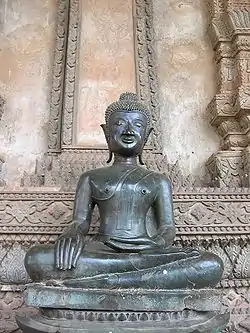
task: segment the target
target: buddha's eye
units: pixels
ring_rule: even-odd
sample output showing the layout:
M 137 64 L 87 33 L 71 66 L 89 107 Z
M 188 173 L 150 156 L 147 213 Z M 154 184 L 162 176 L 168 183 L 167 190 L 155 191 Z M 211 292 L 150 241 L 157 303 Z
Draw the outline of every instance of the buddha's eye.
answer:
M 134 125 L 139 128 L 143 127 L 142 126 L 142 123 L 138 122 L 135 122 Z
M 115 124 L 118 126 L 122 126 L 124 123 L 124 121 L 122 120 L 117 120 Z

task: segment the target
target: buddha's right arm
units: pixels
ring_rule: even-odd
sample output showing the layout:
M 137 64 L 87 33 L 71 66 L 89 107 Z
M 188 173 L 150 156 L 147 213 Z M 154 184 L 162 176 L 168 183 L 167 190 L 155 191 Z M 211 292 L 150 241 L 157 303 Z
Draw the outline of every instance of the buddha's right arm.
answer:
M 56 259 L 55 262 L 57 268 L 65 270 L 75 267 L 82 250 L 84 246 L 84 237 L 88 232 L 90 225 L 91 217 L 94 206 L 91 199 L 91 190 L 89 181 L 89 177 L 88 173 L 84 173 L 80 178 L 77 187 L 73 213 L 73 220 L 70 226 L 57 240 L 55 248 Z
M 87 173 L 82 174 L 78 182 L 76 192 L 73 211 L 73 220 L 69 230 L 80 234 L 84 236 L 88 233 L 90 226 L 91 218 L 94 206 L 91 195 L 91 190 L 89 176 L 90 178 L 88 171 Z
M 174 240 L 175 236 L 175 225 L 174 221 L 172 192 L 171 185 L 169 181 L 166 177 L 162 175 L 161 181 L 159 185 L 158 192 L 154 204 L 155 213 L 158 230 L 158 234 L 156 238 L 161 244 L 161 242 L 165 243 L 165 247 L 171 246 Z

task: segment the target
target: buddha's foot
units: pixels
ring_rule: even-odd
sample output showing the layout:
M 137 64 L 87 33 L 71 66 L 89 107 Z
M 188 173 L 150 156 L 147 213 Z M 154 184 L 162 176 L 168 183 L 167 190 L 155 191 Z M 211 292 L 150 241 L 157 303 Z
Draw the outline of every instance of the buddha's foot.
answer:
M 64 285 L 62 280 L 48 280 L 43 283 L 46 287 L 47 286 L 62 287 Z

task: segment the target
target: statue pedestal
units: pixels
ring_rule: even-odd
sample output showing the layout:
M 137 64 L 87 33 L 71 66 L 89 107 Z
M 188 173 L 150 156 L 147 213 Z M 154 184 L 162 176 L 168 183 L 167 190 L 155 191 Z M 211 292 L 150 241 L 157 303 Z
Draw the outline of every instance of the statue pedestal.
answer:
M 116 289 L 107 290 L 55 287 L 51 287 L 40 284 L 33 284 L 27 288 L 24 294 L 26 305 L 40 307 L 40 313 L 36 315 L 23 317 L 17 317 L 17 323 L 24 333 L 39 333 L 43 332 L 58 333 L 126 333 L 159 333 L 165 333 L 218 332 L 225 327 L 229 319 L 229 313 L 221 314 L 221 300 L 218 291 L 209 289 L 191 290 L 176 290 Z

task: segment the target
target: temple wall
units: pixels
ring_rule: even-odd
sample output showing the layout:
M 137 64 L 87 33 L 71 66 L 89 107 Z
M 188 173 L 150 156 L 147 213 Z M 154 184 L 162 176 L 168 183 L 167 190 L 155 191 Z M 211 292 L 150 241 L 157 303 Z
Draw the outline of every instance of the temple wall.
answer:
M 164 150 L 169 162 L 174 164 L 178 160 L 183 174 L 202 175 L 205 163 L 211 154 L 217 151 L 219 146 L 219 139 L 214 130 L 210 127 L 206 118 L 206 107 L 215 94 L 215 68 L 213 58 L 214 54 L 211 43 L 207 35 L 208 13 L 203 0 L 169 0 L 165 1 L 153 0 L 155 21 L 156 45 L 158 59 L 159 87 L 163 133 Z
M 15 313 L 23 308 L 22 289 L 28 278 L 22 262 L 28 247 L 36 243 L 52 244 L 71 220 L 75 186 L 81 171 L 102 166 L 107 159 L 108 152 L 95 146 L 101 135 L 91 136 L 91 128 L 102 119 L 104 105 L 119 94 L 120 82 L 124 84 L 123 89 L 135 89 L 136 84 L 141 97 L 149 102 L 153 110 L 155 129 L 143 157 L 146 166 L 155 171 L 167 173 L 173 184 L 174 213 L 177 230 L 176 245 L 187 247 L 201 247 L 222 257 L 225 268 L 223 279 L 218 286 L 225 297 L 225 304 L 232 313 L 230 328 L 224 332 L 247 332 L 249 326 L 243 326 L 249 321 L 250 259 L 250 192 L 250 140 L 250 83 L 249 78 L 250 58 L 250 0 L 131 0 L 130 7 L 121 0 L 0 0 L 0 186 L 6 183 L 8 188 L 0 188 L 0 331 L 8 333 L 16 331 Z M 116 27 L 120 27 L 121 36 L 126 37 L 127 45 L 116 39 L 110 54 L 101 65 L 93 55 L 85 52 L 84 36 L 90 37 L 98 27 L 105 27 L 98 40 L 93 37 L 88 40 L 90 49 L 105 50 L 104 40 L 116 33 Z M 117 7 L 116 15 L 112 17 L 112 25 L 108 24 L 106 14 L 99 26 L 97 14 L 91 18 L 78 4 L 91 4 L 108 5 L 105 13 L 109 15 Z M 211 182 L 204 184 L 186 175 L 203 175 L 205 161 L 209 158 Z M 82 92 L 92 84 L 92 89 L 90 97 L 94 99 L 99 86 L 104 88 L 95 101 L 96 109 Z M 89 236 L 95 235 L 99 224 L 98 214 L 94 214 Z M 164 155 L 160 154 L 161 146 L 156 144 L 162 135 Z M 156 48 L 151 33 L 154 26 L 156 34 Z M 115 49 L 119 50 L 119 71 L 117 66 Z M 173 166 L 178 160 L 181 171 Z M 132 1 L 137 8 L 131 13 Z M 56 19 L 57 2 L 59 6 L 57 24 Z M 210 36 L 206 35 L 208 23 Z M 90 17 L 95 24 L 88 24 Z M 209 16 L 204 3 L 208 4 Z M 79 12 L 85 20 L 81 22 Z M 110 87 L 114 83 L 115 93 Z M 87 57 L 85 64 L 80 61 Z
M 132 1 L 116 0 L 103 1 L 96 6 L 96 0 L 89 0 L 82 2 L 80 14 L 81 20 L 80 42 L 78 75 L 79 81 L 76 110 L 76 128 L 75 143 L 87 147 L 106 147 L 105 138 L 101 129 L 100 125 L 104 120 L 104 111 L 109 104 L 118 99 L 120 94 L 125 91 L 136 91 L 136 82 L 134 53 L 133 18 Z
M 0 43 L 1 47 L 0 54 L 0 94 L 5 100 L 4 112 L 0 124 L 0 159 L 4 161 L 2 165 L 2 179 L 11 187 L 20 184 L 20 180 L 24 172 L 33 173 L 35 169 L 35 161 L 43 155 L 47 148 L 47 135 L 46 124 L 49 113 L 49 98 L 51 87 L 51 75 L 54 44 L 54 33 L 56 10 L 56 0 L 51 0 L 3 0 L 0 4 Z
M 215 91 L 214 65 L 212 48 L 206 35 L 207 20 L 206 11 L 202 0 L 188 1 L 166 1 L 154 0 L 154 7 L 156 42 L 159 75 L 161 112 L 163 131 L 163 147 L 169 162 L 174 163 L 179 160 L 183 174 L 201 175 L 206 160 L 218 147 L 218 139 L 213 129 L 209 127 L 208 123 L 205 118 L 205 110 Z M 56 1 L 4 0 L 1 4 L 1 46 L 0 61 L 1 65 L 0 78 L 0 93 L 6 101 L 3 115 L 0 125 L 0 140 L 1 144 L 0 157 L 4 162 L 2 166 L 2 177 L 8 186 L 12 187 L 20 184 L 20 180 L 25 170 L 29 174 L 34 172 L 36 159 L 41 158 L 47 147 L 46 124 L 48 119 L 52 69 Z M 110 83 L 107 88 L 107 80 L 101 67 L 88 64 L 88 68 L 92 70 L 80 87 L 91 79 L 93 89 L 95 81 L 105 90 L 95 97 L 106 95 L 106 89 L 110 90 Z M 130 82 L 134 75 L 131 61 L 129 57 L 125 62 L 125 67 L 129 68 L 130 76 L 125 77 L 125 86 L 131 86 Z M 127 45 L 131 39 L 131 22 L 128 22 L 128 28 L 127 43 L 124 48 L 124 54 L 131 54 L 134 45 Z M 111 67 L 108 75 L 115 78 L 114 85 L 122 79 Z M 91 94 L 86 95 L 86 101 L 81 99 L 85 96 L 80 94 L 81 101 L 79 105 L 89 105 L 89 99 L 93 98 L 93 90 Z M 84 128 L 93 126 L 92 121 L 86 124 L 82 117 L 85 110 L 81 110 L 81 123 Z M 114 20 L 124 30 L 120 22 L 122 17 L 118 15 Z M 85 35 L 88 21 L 91 17 L 87 15 L 84 23 Z M 101 21 L 100 28 L 109 29 L 109 25 Z M 89 24 L 89 34 L 93 29 L 93 25 Z M 117 43 L 114 48 L 119 48 L 122 57 L 124 56 Z M 108 60 L 115 64 L 113 57 Z M 106 32 L 102 31 L 102 36 L 107 36 Z M 97 41 L 101 47 L 101 38 Z M 83 39 L 81 49 L 85 46 Z M 123 75 L 121 68 L 118 74 Z M 87 139 L 91 142 L 90 133 Z

